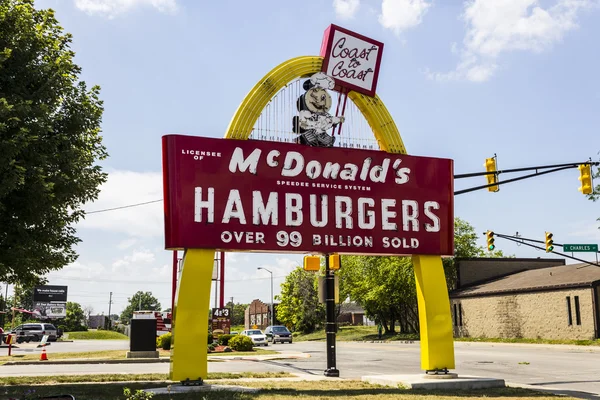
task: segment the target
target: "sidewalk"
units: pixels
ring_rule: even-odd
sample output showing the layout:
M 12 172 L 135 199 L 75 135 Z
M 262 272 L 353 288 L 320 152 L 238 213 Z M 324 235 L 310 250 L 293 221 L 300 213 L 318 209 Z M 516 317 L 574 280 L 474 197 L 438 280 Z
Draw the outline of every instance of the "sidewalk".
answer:
M 62 359 L 42 361 L 37 360 L 17 361 L 7 361 L 3 366 L 22 365 L 35 365 L 46 364 L 51 365 L 104 364 L 135 364 L 158 363 L 170 363 L 170 357 L 162 357 L 158 358 L 134 358 L 112 359 L 92 358 Z M 208 362 L 215 361 L 261 361 L 274 360 L 291 359 L 310 358 L 310 354 L 298 352 L 285 352 L 277 354 L 261 355 L 252 356 L 254 355 L 238 356 L 234 355 L 228 356 L 208 356 Z M 51 354 L 47 356 L 51 358 Z

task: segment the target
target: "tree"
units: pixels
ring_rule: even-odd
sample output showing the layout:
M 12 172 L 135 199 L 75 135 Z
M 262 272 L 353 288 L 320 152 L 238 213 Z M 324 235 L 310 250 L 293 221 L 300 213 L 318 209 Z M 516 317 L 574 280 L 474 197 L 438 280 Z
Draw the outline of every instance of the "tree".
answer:
M 418 316 L 416 298 L 416 292 L 414 275 L 410 258 L 406 257 L 373 256 L 344 256 L 340 273 L 340 286 L 347 290 L 351 299 L 361 305 L 367 314 L 377 322 L 382 324 L 386 333 L 395 331 L 395 322 L 400 320 L 400 332 L 405 333 L 416 332 L 418 328 Z
M 88 305 L 84 307 L 83 306 L 83 310 L 86 321 L 89 321 L 89 319 L 91 315 L 94 311 L 93 307 L 90 305 Z
M 75 302 L 67 302 L 66 307 L 66 318 L 64 319 L 65 325 L 69 331 L 76 331 L 87 330 L 87 324 L 85 324 L 85 317 L 84 312 L 80 304 Z
M 249 304 L 242 304 L 238 303 L 234 304 L 230 301 L 226 305 L 226 307 L 232 310 L 231 321 L 231 326 L 244 325 L 245 321 L 245 311 Z
M 277 308 L 277 312 L 276 319 L 280 321 L 289 328 L 298 331 L 305 333 L 309 333 L 313 331 L 324 321 L 325 315 L 325 306 L 319 303 L 317 285 L 318 284 L 316 275 L 309 273 L 298 267 L 289 274 L 281 285 L 281 294 L 275 297 L 280 302 Z
M 599 198 L 600 200 L 600 183 L 598 183 L 594 188 L 592 194 L 588 195 L 587 196 L 588 199 L 593 201 L 596 202 Z M 600 182 L 600 167 L 596 167 L 596 171 L 592 173 L 593 177 L 596 181 L 596 182 Z M 600 218 L 597 218 L 597 221 L 600 221 Z M 597 228 L 600 229 L 600 226 Z
M 108 157 L 99 132 L 103 109 L 97 85 L 88 90 L 86 83 L 79 80 L 81 69 L 73 61 L 74 53 L 70 48 L 73 36 L 63 31 L 51 10 L 35 10 L 33 0 L 0 0 L 0 281 L 28 284 L 36 277 L 61 268 L 77 259 L 74 246 L 81 240 L 75 236 L 74 224 L 84 217 L 82 205 L 97 198 L 100 185 L 105 182 L 106 176 L 96 162 Z
M 128 324 L 130 320 L 133 316 L 133 312 L 138 310 L 161 311 L 161 306 L 157 298 L 153 296 L 151 292 L 138 291 L 130 298 L 128 298 L 128 304 L 121 314 L 121 322 Z
M 395 332 L 395 323 L 399 322 L 401 333 L 416 333 L 419 329 L 418 313 L 414 272 L 411 257 L 396 257 L 344 256 L 340 273 L 340 292 L 348 293 L 350 298 L 362 306 L 369 317 L 374 318 L 376 322 L 381 322 L 386 333 Z M 474 228 L 466 221 L 455 218 L 455 242 L 454 257 L 443 259 L 448 289 L 451 290 L 455 287 L 457 279 L 455 259 L 471 257 L 503 257 L 502 251 L 486 252 L 482 246 L 477 245 L 477 235 Z
M 46 321 L 51 322 L 56 326 L 60 326 L 67 332 L 83 331 L 87 329 L 86 319 L 84 311 L 79 303 L 73 302 L 66 302 L 66 317 L 62 319 L 58 319 L 53 321 Z

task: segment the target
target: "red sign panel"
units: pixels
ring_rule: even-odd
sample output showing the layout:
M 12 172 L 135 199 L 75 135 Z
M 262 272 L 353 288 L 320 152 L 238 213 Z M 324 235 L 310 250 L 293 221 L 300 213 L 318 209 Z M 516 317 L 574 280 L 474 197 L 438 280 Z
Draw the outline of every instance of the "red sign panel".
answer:
M 330 25 L 325 32 L 321 48 L 321 55 L 324 59 L 322 69 L 324 73 L 334 78 L 338 91 L 341 87 L 371 96 L 375 96 L 383 49 L 383 43 L 335 25 Z
M 320 148 L 293 144 L 264 141 L 217 139 L 178 135 L 165 135 L 163 139 L 163 158 L 166 249 L 205 248 L 230 251 L 241 250 L 260 251 L 407 255 L 412 254 L 453 255 L 453 160 L 431 158 L 343 148 Z

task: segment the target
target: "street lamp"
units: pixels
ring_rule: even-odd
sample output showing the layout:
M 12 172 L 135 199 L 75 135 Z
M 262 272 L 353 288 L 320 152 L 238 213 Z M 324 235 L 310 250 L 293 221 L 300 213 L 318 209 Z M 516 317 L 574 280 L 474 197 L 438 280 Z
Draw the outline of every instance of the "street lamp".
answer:
M 260 270 L 264 270 L 268 272 L 271 276 L 271 296 L 270 315 L 270 324 L 268 325 L 273 325 L 274 323 L 274 318 L 273 299 L 273 275 L 271 271 L 263 267 L 259 267 L 256 269 Z

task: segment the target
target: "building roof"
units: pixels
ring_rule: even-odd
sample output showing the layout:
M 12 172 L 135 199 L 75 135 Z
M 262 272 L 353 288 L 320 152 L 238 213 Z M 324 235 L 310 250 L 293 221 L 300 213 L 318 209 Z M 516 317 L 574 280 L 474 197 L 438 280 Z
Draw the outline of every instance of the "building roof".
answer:
M 450 293 L 450 297 L 472 297 L 499 294 L 520 292 L 553 290 L 566 288 L 583 287 L 588 287 L 600 282 L 600 265 L 592 263 L 581 263 L 561 266 L 550 267 L 523 271 L 514 273 L 487 281 L 463 287 Z
M 355 303 L 351 302 L 347 302 L 349 303 L 343 303 L 340 305 L 341 313 L 364 313 L 364 309 L 359 305 Z

